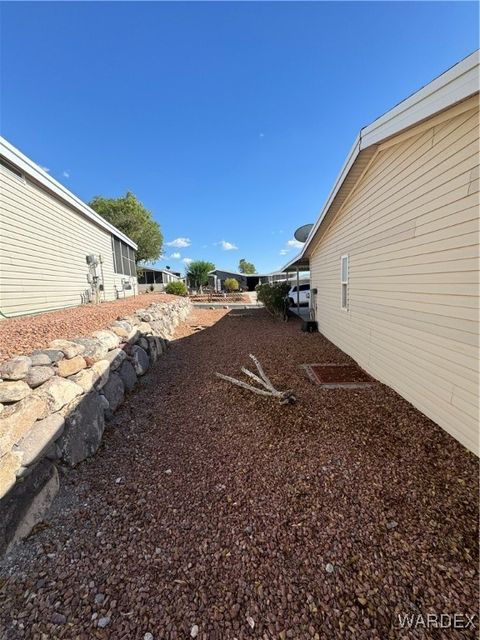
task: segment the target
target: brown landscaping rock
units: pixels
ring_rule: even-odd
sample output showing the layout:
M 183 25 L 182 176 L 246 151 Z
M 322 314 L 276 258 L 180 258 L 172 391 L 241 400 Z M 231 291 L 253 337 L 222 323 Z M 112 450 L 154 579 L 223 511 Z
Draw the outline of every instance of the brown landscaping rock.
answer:
M 34 366 L 30 368 L 25 380 L 31 388 L 35 388 L 39 386 L 55 375 L 55 369 L 51 366 L 45 366 Z
M 33 426 L 37 419 L 45 418 L 45 413 L 47 406 L 46 400 L 33 394 L 29 396 L 13 405 L 11 409 L 5 410 L 0 414 L 0 457 L 6 453 L 12 446 L 20 440 L 29 429 Z
M 59 497 L 39 528 L 2 563 L 1 578 L 7 581 L 0 593 L 0 627 L 5 638 L 30 640 L 56 638 L 131 640 L 186 640 L 193 633 L 201 640 L 395 640 L 415 636 L 414 630 L 399 630 L 398 615 L 416 611 L 478 611 L 478 459 L 393 391 L 379 383 L 363 389 L 323 389 L 309 382 L 299 365 L 309 362 L 349 364 L 352 360 L 319 334 L 303 334 L 299 322 L 278 323 L 261 311 L 237 317 L 222 310 L 196 310 L 177 330 L 170 348 L 113 417 L 95 457 L 65 474 Z M 276 388 L 294 388 L 298 404 L 287 407 L 216 380 L 214 371 L 235 375 L 249 362 L 248 353 L 257 355 Z M 424 640 L 456 635 L 452 630 L 419 629 Z M 477 629 L 462 629 L 456 634 L 464 640 L 476 639 Z M 66 617 L 66 624 L 54 627 L 51 622 L 56 612 Z M 33 471 L 10 490 L 18 491 L 37 471 Z M 109 619 L 105 629 L 97 625 L 101 618 Z M 5 520 L 0 502 L 0 532 Z M 195 333 L 194 325 L 206 327 Z
M 24 398 L 31 393 L 31 389 L 25 381 L 21 380 L 8 381 L 0 382 L 0 401 L 3 403 L 8 403 L 15 402 Z
M 43 457 L 56 439 L 60 437 L 63 431 L 65 421 L 64 416 L 60 413 L 55 413 L 42 420 L 35 422 L 31 429 L 27 432 L 14 448 L 15 451 L 21 453 L 21 465 L 27 467 L 35 463 Z
M 77 373 L 86 367 L 87 365 L 85 358 L 79 355 L 69 359 L 60 360 L 57 364 L 57 371 L 59 376 L 64 377 L 68 377 Z
M 67 379 L 56 376 L 49 380 L 37 389 L 37 393 L 47 401 L 51 412 L 55 412 L 61 409 L 75 398 L 83 393 L 83 388 L 68 379 Z
M 49 345 L 50 349 L 59 350 L 62 352 L 67 359 L 73 358 L 81 354 L 85 351 L 85 347 L 81 344 L 76 343 L 72 341 L 60 339 L 50 341 Z
M 31 359 L 26 356 L 18 356 L 1 364 L 0 365 L 0 379 L 9 380 L 19 380 L 25 378 L 32 363 Z

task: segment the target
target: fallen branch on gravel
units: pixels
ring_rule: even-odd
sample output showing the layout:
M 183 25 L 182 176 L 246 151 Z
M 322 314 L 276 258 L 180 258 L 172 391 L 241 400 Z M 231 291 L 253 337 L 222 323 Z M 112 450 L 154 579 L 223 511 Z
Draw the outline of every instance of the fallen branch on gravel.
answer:
M 250 357 L 256 365 L 259 375 L 259 376 L 244 367 L 240 370 L 257 383 L 264 387 L 264 390 L 252 385 L 251 385 L 241 380 L 216 372 L 216 376 L 231 383 L 253 392 L 257 394 L 269 397 L 274 397 L 278 398 L 281 404 L 286 404 L 295 402 L 296 400 L 293 390 L 280 391 L 275 388 L 265 373 L 262 366 L 256 357 L 250 353 Z

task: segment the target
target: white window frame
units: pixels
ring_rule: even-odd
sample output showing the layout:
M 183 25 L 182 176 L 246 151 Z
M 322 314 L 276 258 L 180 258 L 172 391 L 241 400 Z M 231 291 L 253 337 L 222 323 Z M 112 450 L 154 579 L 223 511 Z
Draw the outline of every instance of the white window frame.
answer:
M 345 254 L 341 256 L 340 265 L 341 296 L 341 308 L 344 312 L 349 310 L 349 300 L 348 296 L 349 292 L 349 254 Z M 343 277 L 344 272 L 343 265 L 346 259 L 346 278 Z M 344 297 L 343 293 L 345 289 L 345 305 L 344 302 Z

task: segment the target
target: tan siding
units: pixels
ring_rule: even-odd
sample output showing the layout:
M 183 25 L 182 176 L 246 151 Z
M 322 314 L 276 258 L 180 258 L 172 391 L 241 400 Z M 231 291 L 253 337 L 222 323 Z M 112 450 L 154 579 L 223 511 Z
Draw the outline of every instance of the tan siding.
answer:
M 479 289 L 478 109 L 477 102 L 471 101 L 472 108 L 463 112 L 452 110 L 452 117 L 430 127 L 424 125 L 415 136 L 400 135 L 397 145 L 394 139 L 379 150 L 368 169 L 336 216 L 321 229 L 310 259 L 312 286 L 317 288 L 317 317 L 321 331 L 373 375 L 396 390 L 470 449 L 478 453 L 478 293 Z M 349 254 L 349 308 L 347 312 L 340 308 L 340 256 Z
M 101 254 L 103 261 L 105 299 L 110 300 L 116 298 L 116 287 L 122 290 L 122 276 L 114 273 L 111 239 L 110 233 L 96 225 L 42 189 L 30 182 L 21 180 L 2 168 L 0 175 L 0 310 L 8 316 L 32 313 L 80 304 L 89 287 L 87 280 L 88 269 L 85 259 L 87 254 Z M 132 291 L 125 291 L 126 295 L 132 295 Z

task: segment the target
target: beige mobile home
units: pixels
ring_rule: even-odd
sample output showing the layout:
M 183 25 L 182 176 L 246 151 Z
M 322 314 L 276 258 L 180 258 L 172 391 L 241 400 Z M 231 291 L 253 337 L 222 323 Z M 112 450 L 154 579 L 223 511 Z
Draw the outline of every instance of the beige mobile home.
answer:
M 0 139 L 0 317 L 10 317 L 47 311 L 90 302 L 99 302 L 132 295 L 137 292 L 135 261 L 136 244 L 99 215 L 4 139 Z
M 479 147 L 479 57 L 477 51 L 361 131 L 320 216 L 310 233 L 301 253 L 286 268 L 310 267 L 312 288 L 317 289 L 313 309 L 320 331 L 376 378 L 393 388 L 472 451 L 478 452 L 479 236 L 479 195 L 478 191 Z

